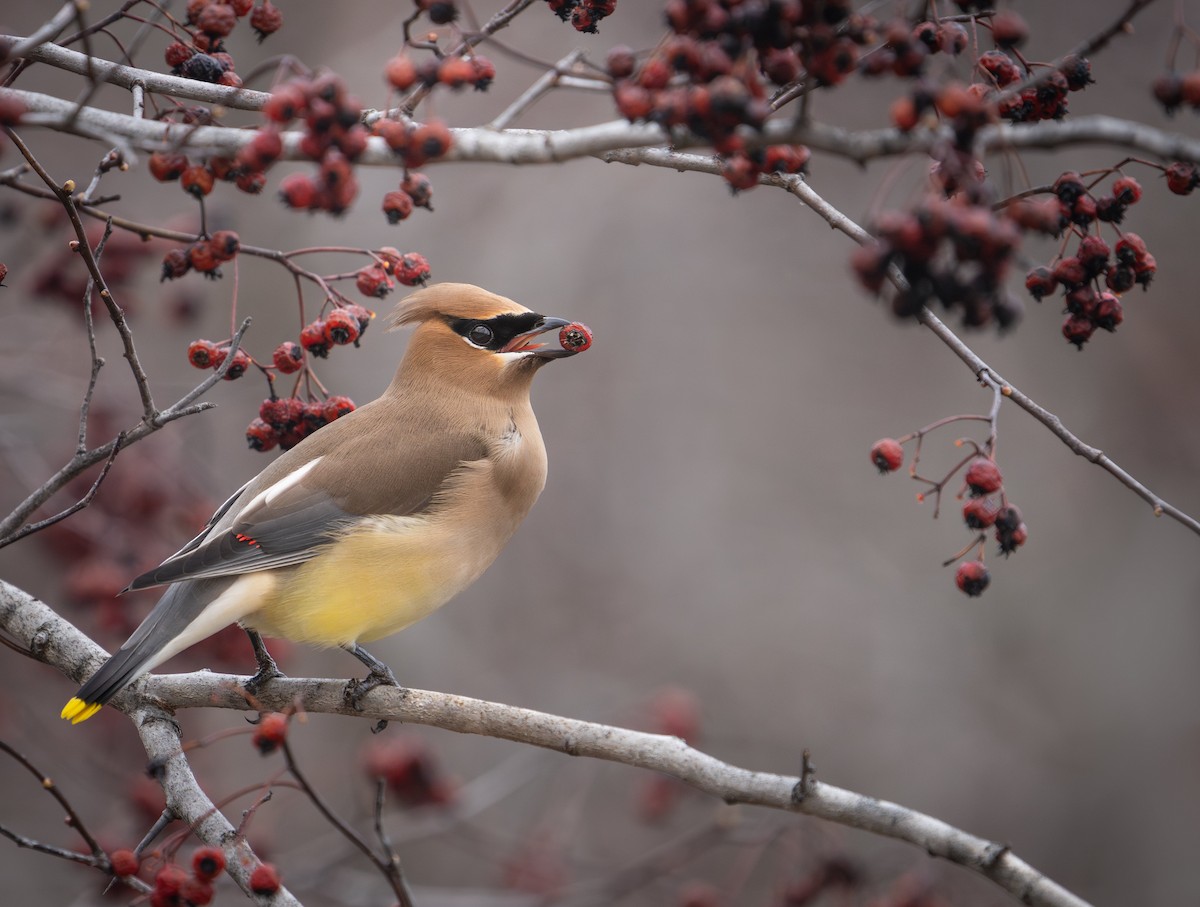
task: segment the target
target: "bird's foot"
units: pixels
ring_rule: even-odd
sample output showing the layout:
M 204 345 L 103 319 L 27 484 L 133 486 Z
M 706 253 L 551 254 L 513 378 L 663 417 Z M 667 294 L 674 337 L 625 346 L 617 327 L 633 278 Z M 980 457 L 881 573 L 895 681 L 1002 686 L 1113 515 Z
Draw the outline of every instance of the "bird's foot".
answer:
M 256 696 L 262 687 L 276 678 L 285 678 L 287 675 L 280 671 L 272 659 L 269 665 L 261 665 L 256 673 L 244 683 L 243 688 L 248 695 Z
M 245 629 L 253 647 L 258 671 L 242 686 L 248 695 L 255 696 L 264 685 L 277 678 L 287 677 L 284 673 L 280 671 L 276 663 L 266 648 L 260 635 L 255 630 Z
M 392 686 L 403 692 L 404 688 L 399 683 L 390 668 L 384 663 L 370 654 L 358 644 L 345 645 L 345 649 L 370 668 L 367 677 L 361 680 L 355 679 L 348 682 L 344 695 L 344 699 L 347 705 L 356 711 L 363 711 L 362 699 L 372 690 L 380 686 Z M 372 733 L 379 733 L 387 727 L 389 721 L 381 719 L 372 729 Z

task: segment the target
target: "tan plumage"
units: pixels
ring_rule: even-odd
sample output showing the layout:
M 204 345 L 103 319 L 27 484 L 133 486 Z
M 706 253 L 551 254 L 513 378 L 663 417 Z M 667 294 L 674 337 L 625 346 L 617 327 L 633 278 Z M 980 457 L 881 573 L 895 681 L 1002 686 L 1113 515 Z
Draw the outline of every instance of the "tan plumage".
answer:
M 261 633 L 316 645 L 346 647 L 371 667 L 374 683 L 395 680 L 357 644 L 395 633 L 430 613 L 475 580 L 497 556 L 540 494 L 546 478 L 546 452 L 528 396 L 533 376 L 542 364 L 570 353 L 555 342 L 537 346 L 534 339 L 567 323 L 542 317 L 508 299 L 467 284 L 439 284 L 417 292 L 397 307 L 394 324 L 417 326 L 396 375 L 381 397 L 326 426 L 280 457 L 230 499 L 204 533 L 159 567 L 135 580 L 131 588 L 171 584 L 149 618 L 63 709 L 63 717 L 83 721 L 131 680 L 233 621 Z M 260 673 L 274 667 L 260 661 Z

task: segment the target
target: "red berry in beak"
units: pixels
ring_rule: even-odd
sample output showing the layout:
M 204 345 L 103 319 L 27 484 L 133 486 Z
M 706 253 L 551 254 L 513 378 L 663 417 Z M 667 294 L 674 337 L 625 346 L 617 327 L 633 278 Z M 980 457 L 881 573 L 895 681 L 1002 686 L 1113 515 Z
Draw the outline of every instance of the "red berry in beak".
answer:
M 593 337 L 591 330 L 581 323 L 574 322 L 562 328 L 559 333 L 559 341 L 562 348 L 575 352 L 582 352 L 590 347 Z

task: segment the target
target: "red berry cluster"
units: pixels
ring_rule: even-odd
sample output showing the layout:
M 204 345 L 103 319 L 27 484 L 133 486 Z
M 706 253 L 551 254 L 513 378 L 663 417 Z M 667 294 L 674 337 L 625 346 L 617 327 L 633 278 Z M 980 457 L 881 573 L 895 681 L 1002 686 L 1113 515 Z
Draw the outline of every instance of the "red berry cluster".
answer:
M 992 456 L 981 452 L 959 463 L 944 477 L 937 481 L 921 477 L 916 472 L 921 440 L 931 427 L 910 434 L 901 439 L 885 438 L 875 442 L 870 451 L 871 461 L 882 474 L 894 472 L 903 464 L 903 444 L 916 438 L 918 446 L 910 471 L 913 478 L 929 486 L 940 502 L 941 492 L 955 475 L 965 466 L 962 489 L 958 497 L 968 496 L 961 511 L 964 522 L 970 530 L 982 534 L 949 562 L 957 560 L 978 546 L 977 559 L 960 563 L 956 573 L 956 585 L 969 596 L 979 596 L 990 582 L 990 576 L 984 563 L 983 533 L 991 529 L 1001 553 L 1007 556 L 1024 544 L 1028 536 L 1027 528 L 1017 507 L 1008 502 L 1004 489 L 1002 475 Z M 941 425 L 963 418 L 954 417 L 934 425 Z M 918 494 L 918 500 L 923 502 L 927 493 Z
M 193 270 L 211 279 L 221 278 L 220 265 L 236 258 L 241 247 L 240 238 L 236 232 L 229 230 L 222 230 L 214 233 L 207 238 L 199 240 L 186 247 L 173 248 L 164 255 L 161 272 L 161 281 L 173 280 L 183 276 Z
M 490 59 L 471 49 L 466 56 L 447 55 L 442 57 L 429 57 L 418 63 L 405 54 L 398 54 L 388 61 L 384 69 L 385 80 L 393 89 L 405 91 L 419 84 L 430 90 L 440 84 L 457 91 L 470 84 L 476 91 L 486 91 L 491 85 L 496 73 L 494 65 Z
M 186 10 L 187 40 L 177 40 L 168 45 L 164 54 L 165 61 L 175 75 L 195 80 L 241 88 L 242 80 L 235 70 L 234 58 L 227 52 L 224 41 L 235 29 L 241 19 L 249 14 L 249 23 L 256 33 L 260 42 L 282 26 L 282 13 L 268 0 L 264 0 L 257 6 L 250 0 L 189 0 Z
M 585 33 L 597 33 L 599 21 L 614 13 L 618 0 L 545 0 L 551 9 L 562 21 L 569 21 L 576 30 Z
M 300 152 L 319 165 L 315 174 L 292 173 L 280 183 L 280 196 L 288 207 L 310 211 L 323 210 L 337 215 L 345 212 L 357 195 L 358 183 L 352 164 L 367 148 L 368 131 L 360 122 L 362 111 L 361 104 L 347 93 L 343 80 L 335 74 L 326 73 L 311 79 L 294 79 L 276 88 L 262 111 L 269 123 L 239 154 L 239 158 L 256 158 L 255 143 L 262 141 L 273 146 L 278 140 L 278 130 L 295 119 L 302 119 L 306 128 L 298 144 Z
M 228 357 L 230 341 L 215 342 L 203 339 L 198 339 L 189 344 L 187 354 L 189 363 L 195 368 L 216 370 L 222 366 Z M 253 363 L 252 357 L 243 349 L 239 347 L 224 376 L 224 380 L 235 380 L 243 376 Z
M 903 276 L 906 286 L 892 295 L 891 308 L 898 317 L 914 316 L 931 300 L 940 300 L 946 308 L 959 308 L 964 326 L 980 327 L 995 322 L 1001 329 L 1011 326 L 1021 316 L 1021 304 L 1006 291 L 1003 283 L 1020 240 L 1020 228 L 1010 217 L 995 214 L 987 204 L 973 204 L 965 192 L 951 199 L 928 198 L 910 212 L 884 211 L 873 225 L 879 241 L 858 247 L 852 255 L 851 265 L 863 287 L 878 295 L 883 291 L 890 267 L 895 266 Z
M 397 189 L 386 193 L 383 198 L 382 209 L 389 224 L 395 224 L 407 218 L 417 206 L 431 210 L 432 184 L 428 177 L 422 173 L 409 171 L 404 176 Z
M 343 395 L 332 395 L 323 400 L 311 399 L 306 402 L 298 397 L 269 397 L 260 404 L 259 417 L 253 420 L 246 429 L 246 438 L 250 449 L 265 452 L 278 446 L 286 450 L 298 444 L 303 438 L 327 424 L 353 411 L 356 407 L 351 399 Z
M 1085 89 L 1092 81 L 1090 63 L 1087 59 L 1074 55 L 1067 56 L 1049 75 L 1044 75 L 1021 60 L 1017 61 L 1001 50 L 991 50 L 979 56 L 978 67 L 988 81 L 1002 91 L 1033 74 L 1040 78 L 1036 84 L 998 102 L 998 114 L 1013 122 L 1032 122 L 1042 120 L 1063 118 L 1068 113 L 1068 93 Z M 990 89 L 984 96 L 990 98 L 999 93 Z M 993 36 L 1000 44 L 1000 39 L 994 28 Z
M 1065 256 L 1061 253 L 1046 266 L 1036 267 L 1026 275 L 1025 287 L 1037 302 L 1061 288 L 1064 294 L 1066 318 L 1061 330 L 1066 340 L 1081 349 L 1098 328 L 1112 332 L 1123 322 L 1124 312 L 1119 296 L 1137 285 L 1147 289 L 1156 272 L 1156 261 L 1139 235 L 1121 231 L 1116 225 L 1123 221 L 1127 208 L 1141 200 L 1142 188 L 1135 179 L 1121 174 L 1112 183 L 1111 194 L 1097 196 L 1091 191 L 1109 171 L 1105 170 L 1088 185 L 1078 172 L 1065 172 L 1058 177 L 1053 186 L 1054 198 L 1039 203 L 1046 218 L 1055 218 L 1080 239 L 1073 255 Z M 1097 231 L 1103 221 L 1111 224 L 1118 238 L 1113 249 Z M 1014 209 L 1015 217 L 1033 216 L 1034 209 L 1026 202 L 1026 207 Z
M 267 182 L 263 171 L 282 154 L 282 142 L 277 133 L 265 134 L 259 133 L 236 159 L 217 156 L 210 157 L 201 163 L 191 161 L 185 154 L 174 152 L 155 152 L 149 157 L 148 168 L 152 176 L 160 182 L 178 182 L 184 191 L 198 199 L 202 199 L 211 193 L 217 181 L 232 182 L 242 191 L 252 195 L 261 193 Z
M 453 779 L 447 776 L 435 754 L 421 738 L 406 736 L 387 740 L 372 740 L 365 748 L 362 756 L 363 768 L 368 777 L 385 781 L 389 789 L 404 807 L 445 806 L 453 803 L 457 794 L 457 786 Z
M 162 867 L 155 876 L 153 887 L 148 900 L 150 907 L 202 907 L 211 903 L 214 897 L 213 876 L 207 876 L 195 869 L 190 873 L 179 865 L 171 863 Z M 220 865 L 224 868 L 224 857 L 219 850 L 208 848 L 221 856 Z

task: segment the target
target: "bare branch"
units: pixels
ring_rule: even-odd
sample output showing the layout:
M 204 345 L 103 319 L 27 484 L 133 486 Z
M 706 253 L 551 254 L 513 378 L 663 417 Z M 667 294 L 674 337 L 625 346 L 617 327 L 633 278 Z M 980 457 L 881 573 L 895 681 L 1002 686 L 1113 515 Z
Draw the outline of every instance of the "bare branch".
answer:
M 226 857 L 226 871 L 254 903 L 266 903 L 274 907 L 301 907 L 300 902 L 284 887 L 267 899 L 253 894 L 250 888 L 250 876 L 261 862 L 249 845 L 203 791 L 181 749 L 180 729 L 171 715 L 156 706 L 141 705 L 128 712 L 150 759 L 150 763 L 166 795 L 168 810 L 187 825 L 196 836 L 207 845 L 222 848 Z
M 49 20 L 26 38 L 10 37 L 0 41 L 0 64 L 11 60 L 26 57 L 30 51 L 39 46 L 56 46 L 42 43 L 53 41 L 77 16 L 86 3 L 81 0 L 70 0 Z
M 307 712 L 350 715 L 428 725 L 460 733 L 476 734 L 663 772 L 721 800 L 799 812 L 910 843 L 989 878 L 1024 903 L 1046 907 L 1087 907 L 1085 902 L 1014 855 L 1008 846 L 977 837 L 935 818 L 895 804 L 804 777 L 787 776 L 738 768 L 690 747 L 681 740 L 448 694 L 380 687 L 366 696 L 368 707 L 360 713 L 345 704 L 345 680 L 275 679 L 255 694 L 258 704 L 252 707 L 240 686 L 247 678 L 203 672 L 184 675 L 149 676 L 121 692 L 110 705 L 130 715 L 153 759 L 166 761 L 168 795 L 177 797 L 175 808 L 208 843 L 221 839 L 217 827 L 228 828 L 223 816 L 215 814 L 179 751 L 178 728 L 161 708 L 219 707 L 237 710 L 302 708 Z M 0 579 L 0 629 L 29 650 L 32 656 L 78 681 L 91 674 L 105 658 L 103 650 L 49 607 Z
M 19 55 L 32 62 L 43 63 L 52 67 L 131 90 L 139 84 L 147 91 L 237 109 L 260 111 L 271 94 L 250 89 L 234 88 L 155 72 L 118 64 L 50 43 L 41 43 L 26 49 Z M 30 40 L 10 35 L 0 40 L 16 40 L 19 45 Z

